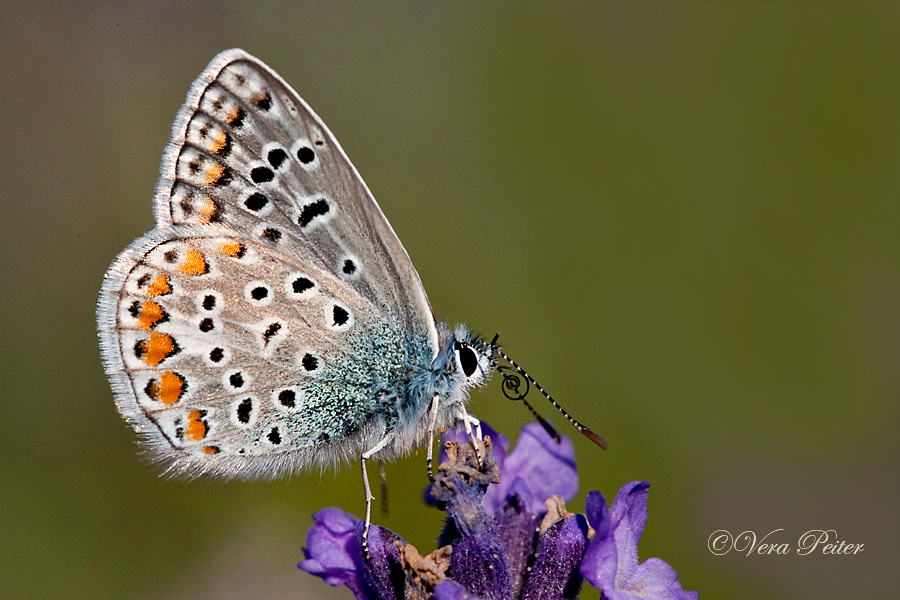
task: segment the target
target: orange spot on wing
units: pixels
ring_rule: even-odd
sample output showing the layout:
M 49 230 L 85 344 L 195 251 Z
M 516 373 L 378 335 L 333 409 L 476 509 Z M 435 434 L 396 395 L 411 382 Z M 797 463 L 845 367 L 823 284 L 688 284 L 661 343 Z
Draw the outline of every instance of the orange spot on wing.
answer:
M 208 431 L 208 427 L 207 423 L 201 420 L 202 416 L 201 411 L 197 410 L 191 410 L 187 416 L 187 422 L 185 426 L 184 433 L 185 439 L 196 442 L 205 438 Z
M 185 379 L 179 374 L 172 372 L 164 372 L 159 381 L 153 379 L 146 388 L 148 396 L 167 405 L 172 405 L 180 399 L 186 388 Z
M 206 454 L 217 454 L 221 451 L 218 447 L 214 446 L 207 446 L 203 448 L 203 453 Z
M 213 137 L 210 144 L 209 148 L 210 152 L 218 154 L 220 152 L 226 147 L 228 140 L 226 131 L 218 131 Z
M 230 125 L 234 123 L 235 121 L 239 119 L 240 115 L 240 109 L 237 105 L 233 105 L 229 110 L 228 114 L 226 115 L 225 122 Z
M 162 374 L 159 385 L 159 392 L 158 396 L 160 401 L 167 405 L 173 404 L 179 400 L 186 389 L 185 380 L 181 375 L 173 372 L 166 372 Z
M 162 296 L 171 293 L 172 289 L 168 279 L 165 275 L 158 274 L 154 280 L 149 285 L 147 289 L 147 294 L 151 296 Z
M 211 163 L 206 169 L 204 176 L 204 183 L 209 184 L 215 184 L 223 175 L 225 171 L 225 167 L 217 163 Z
M 208 198 L 206 198 L 199 210 L 200 217 L 199 221 L 203 224 L 206 224 L 210 223 L 218 208 L 214 201 Z
M 137 326 L 142 329 L 149 329 L 158 323 L 165 316 L 162 307 L 157 303 L 153 301 L 146 301 L 141 304 L 141 309 L 137 321 Z
M 202 253 L 196 250 L 188 250 L 183 261 L 179 266 L 179 269 L 184 273 L 188 275 L 198 276 L 207 273 L 209 269 L 208 265 L 204 256 Z
M 175 344 L 174 339 L 170 335 L 158 332 L 151 332 L 149 340 L 142 343 L 143 354 L 141 358 L 145 364 L 154 367 L 158 365 L 165 359 L 172 355 L 175 351 Z
M 235 242 L 226 242 L 219 246 L 220 247 L 216 250 L 220 253 L 232 257 L 238 257 L 244 253 L 245 248 L 242 244 Z

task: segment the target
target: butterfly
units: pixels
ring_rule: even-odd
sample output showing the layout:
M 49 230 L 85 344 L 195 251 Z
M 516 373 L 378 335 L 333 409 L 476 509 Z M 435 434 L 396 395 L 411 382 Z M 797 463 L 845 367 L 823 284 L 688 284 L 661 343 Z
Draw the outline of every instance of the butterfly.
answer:
M 453 330 L 436 321 L 419 277 L 404 248 L 366 186 L 328 128 L 290 86 L 262 62 L 239 49 L 219 53 L 195 81 L 175 121 L 164 156 L 154 199 L 155 228 L 132 244 L 114 260 L 104 278 L 98 306 L 98 325 L 103 362 L 121 413 L 140 434 L 152 457 L 167 464 L 168 472 L 185 476 L 270 477 L 358 457 L 374 448 L 384 460 L 405 454 L 425 441 L 428 431 L 447 427 L 464 415 L 467 390 L 488 380 L 494 368 L 495 349 L 460 326 Z
M 121 414 L 137 432 L 152 459 L 166 464 L 166 473 L 188 477 L 208 475 L 230 478 L 268 478 L 361 458 L 367 495 L 367 524 L 370 499 L 364 461 L 372 456 L 384 461 L 407 454 L 427 441 L 429 461 L 434 432 L 461 422 L 468 428 L 478 423 L 465 409 L 470 389 L 488 382 L 497 367 L 500 348 L 459 326 L 452 329 L 437 320 L 411 259 L 360 176 L 324 123 L 286 82 L 262 62 L 238 48 L 219 53 L 194 82 L 176 118 L 163 158 L 153 204 L 156 227 L 127 247 L 111 264 L 101 287 L 97 315 L 102 360 Z

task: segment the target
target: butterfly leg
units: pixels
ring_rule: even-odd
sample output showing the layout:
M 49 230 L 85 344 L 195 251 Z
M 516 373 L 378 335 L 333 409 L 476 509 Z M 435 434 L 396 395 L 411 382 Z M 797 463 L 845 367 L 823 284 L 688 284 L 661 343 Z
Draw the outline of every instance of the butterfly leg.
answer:
M 388 485 L 386 477 L 386 469 L 384 460 L 376 459 L 378 464 L 381 483 L 381 513 L 383 517 L 387 518 L 389 515 L 388 490 Z
M 483 442 L 483 438 L 481 424 L 480 420 L 473 415 L 469 414 L 467 415 L 475 429 L 475 436 L 479 441 Z
M 484 457 L 481 453 L 480 448 L 483 444 L 481 426 L 480 420 L 466 411 L 464 405 L 459 404 L 460 413 L 459 418 L 463 423 L 466 434 L 471 438 L 475 451 L 477 461 L 481 464 Z
M 432 465 L 433 461 L 433 444 L 435 435 L 436 421 L 438 412 L 439 398 L 439 394 L 435 393 L 432 400 L 432 405 L 430 413 L 430 421 L 428 431 L 427 468 L 428 478 L 430 482 L 434 483 L 435 479 L 433 473 Z
M 393 438 L 393 433 L 389 433 L 373 447 L 361 455 L 361 462 L 366 504 L 366 512 L 364 529 L 362 538 L 364 554 L 367 560 L 370 558 L 367 541 L 369 529 L 371 524 L 371 504 L 374 497 L 372 494 L 367 474 L 366 461 L 386 446 Z

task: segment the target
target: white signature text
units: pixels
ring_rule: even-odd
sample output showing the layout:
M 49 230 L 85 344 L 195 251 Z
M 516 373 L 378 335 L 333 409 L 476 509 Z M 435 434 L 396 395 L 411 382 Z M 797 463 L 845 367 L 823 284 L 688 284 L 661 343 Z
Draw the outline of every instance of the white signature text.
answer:
M 864 551 L 864 543 L 853 543 L 839 539 L 836 531 L 832 529 L 824 530 L 813 529 L 801 534 L 794 545 L 784 540 L 783 529 L 778 528 L 760 537 L 753 531 L 748 530 L 735 535 L 724 529 L 717 530 L 710 535 L 708 541 L 708 549 L 715 555 L 725 555 L 732 551 L 749 556 L 753 554 L 764 555 L 787 555 L 793 551 L 800 555 L 819 553 L 827 555 L 854 555 Z

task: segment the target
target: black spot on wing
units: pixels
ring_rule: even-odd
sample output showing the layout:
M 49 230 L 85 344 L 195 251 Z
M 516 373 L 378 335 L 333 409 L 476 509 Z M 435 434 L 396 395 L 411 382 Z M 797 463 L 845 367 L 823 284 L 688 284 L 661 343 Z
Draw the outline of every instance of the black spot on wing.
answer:
M 324 198 L 320 198 L 302 207 L 297 223 L 304 228 L 308 226 L 315 218 L 326 215 L 330 209 L 328 202 Z

